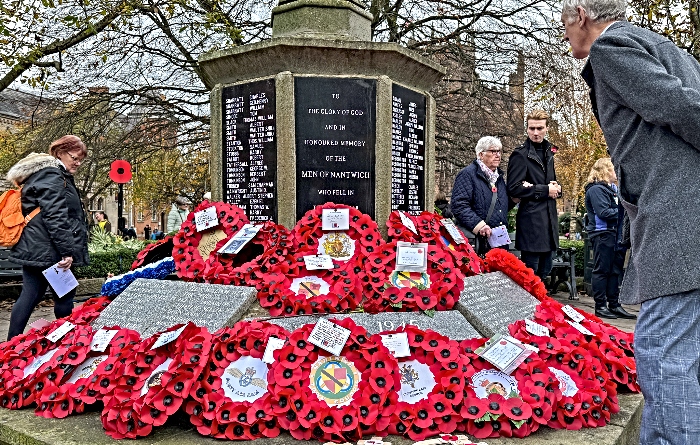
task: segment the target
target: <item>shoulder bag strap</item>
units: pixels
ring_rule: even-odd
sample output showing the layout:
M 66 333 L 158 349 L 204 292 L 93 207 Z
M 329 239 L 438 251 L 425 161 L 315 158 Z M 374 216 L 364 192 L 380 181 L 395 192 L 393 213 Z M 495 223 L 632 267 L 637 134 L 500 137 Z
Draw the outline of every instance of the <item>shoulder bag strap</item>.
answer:
M 490 219 L 495 208 L 496 203 L 497 199 L 497 189 L 496 191 L 494 186 L 491 203 L 485 221 L 486 225 Z

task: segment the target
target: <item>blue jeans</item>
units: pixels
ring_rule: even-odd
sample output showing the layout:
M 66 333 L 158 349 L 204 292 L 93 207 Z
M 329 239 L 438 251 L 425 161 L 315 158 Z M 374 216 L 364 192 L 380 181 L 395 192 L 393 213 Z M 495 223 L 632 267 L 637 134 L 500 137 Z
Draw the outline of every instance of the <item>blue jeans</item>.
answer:
M 640 444 L 649 445 L 700 445 L 700 289 L 692 291 L 661 297 L 643 302 L 636 325 L 634 341 L 638 380 L 645 398 L 640 437 Z
M 8 340 L 23 333 L 32 312 L 43 298 L 48 286 L 48 282 L 42 273 L 43 267 L 23 266 L 22 271 L 23 277 L 22 290 L 12 309 L 8 334 Z M 74 289 L 60 299 L 58 299 L 52 289 L 54 303 L 55 301 L 54 314 L 57 319 L 70 315 L 73 308 L 73 299 L 77 290 Z
M 534 271 L 535 275 L 539 276 L 543 281 L 551 273 L 553 262 L 553 251 L 543 252 L 533 252 L 521 251 L 521 259 L 525 264 L 528 267 Z

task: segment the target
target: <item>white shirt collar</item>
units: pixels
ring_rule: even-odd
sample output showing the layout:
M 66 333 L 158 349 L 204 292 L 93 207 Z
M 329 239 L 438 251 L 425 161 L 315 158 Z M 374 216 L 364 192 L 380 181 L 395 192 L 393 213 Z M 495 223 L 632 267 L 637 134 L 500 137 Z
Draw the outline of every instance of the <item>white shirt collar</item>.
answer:
M 620 21 L 615 21 L 611 23 L 601 32 L 601 35 L 605 33 L 610 27 L 611 26 L 614 24 L 619 22 Z

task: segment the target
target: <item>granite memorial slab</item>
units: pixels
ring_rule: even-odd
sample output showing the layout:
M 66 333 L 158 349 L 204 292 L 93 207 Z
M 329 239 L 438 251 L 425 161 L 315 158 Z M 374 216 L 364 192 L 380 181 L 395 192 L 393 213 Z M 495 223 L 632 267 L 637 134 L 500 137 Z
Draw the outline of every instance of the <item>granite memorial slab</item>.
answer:
M 304 325 L 317 322 L 319 318 L 335 318 L 339 319 L 350 318 L 357 324 L 364 327 L 371 334 L 397 329 L 403 325 L 414 325 L 423 330 L 430 329 L 458 341 L 470 338 L 478 338 L 482 337 L 472 325 L 458 311 L 441 311 L 435 313 L 433 318 L 418 312 L 388 312 L 376 314 L 361 313 L 302 316 L 278 318 L 269 319 L 268 322 L 281 326 L 290 331 L 294 330 Z
M 242 317 L 249 307 L 257 298 L 255 289 L 250 287 L 195 283 L 163 280 L 137 279 L 122 292 L 100 315 L 93 324 L 93 328 L 97 329 L 107 326 L 118 326 L 135 330 L 145 338 L 177 324 L 191 321 L 197 325 L 206 327 L 212 333 L 223 327 L 232 325 Z
M 537 299 L 502 272 L 494 272 L 465 278 L 465 286 L 455 307 L 484 337 L 491 337 L 498 333 L 508 333 L 508 325 L 518 320 L 532 317 L 539 302 Z

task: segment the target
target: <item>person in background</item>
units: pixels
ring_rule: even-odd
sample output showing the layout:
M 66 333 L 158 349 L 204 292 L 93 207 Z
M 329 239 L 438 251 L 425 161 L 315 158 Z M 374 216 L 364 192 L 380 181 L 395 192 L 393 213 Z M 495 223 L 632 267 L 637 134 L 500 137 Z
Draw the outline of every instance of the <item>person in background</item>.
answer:
M 151 228 L 149 224 L 147 224 L 144 228 L 144 239 L 147 240 L 151 239 Z
M 9 181 L 21 187 L 22 212 L 25 216 L 39 207 L 39 212 L 24 228 L 18 243 L 11 249 L 10 261 L 22 265 L 22 290 L 12 309 L 8 334 L 8 340 L 23 333 L 33 310 L 42 299 L 49 285 L 42 271 L 56 264 L 59 268 L 68 269 L 74 266 L 86 265 L 88 261 L 86 216 L 73 177 L 87 155 L 87 148 L 78 136 L 66 135 L 51 143 L 48 154 L 33 153 L 21 160 L 10 169 L 7 175 Z M 54 313 L 56 318 L 66 317 L 72 312 L 75 293 L 74 289 L 59 299 L 54 295 Z
M 627 23 L 626 0 L 563 0 L 561 20 L 564 28 L 564 40 L 570 43 L 574 58 L 588 59 L 581 76 L 590 88 L 592 110 L 601 127 L 619 181 L 619 194 L 630 221 L 631 254 L 620 294 L 620 301 L 626 304 L 642 304 L 634 333 L 635 359 L 638 379 L 644 399 L 639 443 L 646 445 L 700 445 L 700 263 L 700 228 L 696 222 L 700 211 L 700 176 L 697 171 L 700 160 L 700 63 L 688 52 L 677 47 L 666 37 Z
M 137 239 L 138 236 L 134 226 L 131 226 L 126 232 L 127 239 Z
M 516 217 L 516 233 L 515 248 L 521 251 L 521 260 L 543 280 L 550 274 L 552 267 L 552 257 L 558 246 L 559 237 L 556 199 L 561 197 L 561 188 L 556 179 L 553 153 L 557 150 L 546 138 L 549 115 L 542 110 L 534 110 L 527 115 L 527 138 L 524 144 L 514 150 L 510 157 L 508 165 L 508 193 L 511 198 L 521 199 Z
M 186 198 L 182 196 L 178 196 L 173 204 L 172 208 L 168 215 L 166 230 L 166 233 L 170 233 L 179 231 L 182 224 L 186 219 L 189 213 L 189 202 Z
M 492 228 L 503 225 L 507 225 L 509 209 L 513 207 L 514 203 L 508 196 L 503 174 L 499 167 L 502 157 L 502 144 L 498 138 L 490 136 L 485 136 L 478 141 L 475 148 L 476 158 L 472 163 L 460 171 L 455 180 L 452 192 L 451 203 L 451 209 L 459 225 L 479 237 L 477 243 L 477 254 L 484 255 L 490 248 L 487 238 L 491 235 Z
M 435 209 L 439 210 L 440 214 L 445 218 L 452 218 L 453 215 L 450 209 L 450 206 L 445 193 L 439 190 L 436 194 L 434 203 Z
M 619 214 L 617 188 L 615 184 L 617 180 L 610 158 L 601 158 L 595 162 L 589 175 L 585 190 L 585 203 L 587 214 L 587 221 L 586 228 L 593 248 L 594 262 L 591 280 L 592 294 L 595 301 L 595 315 L 602 318 L 614 319 L 618 317 L 632 319 L 637 317 L 627 312 L 619 303 L 618 275 L 614 270 L 617 240 Z
M 97 211 L 94 216 L 96 221 L 96 225 L 102 229 L 105 233 L 111 233 L 111 224 L 107 216 L 104 212 L 100 211 Z

